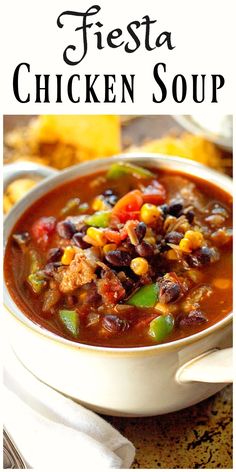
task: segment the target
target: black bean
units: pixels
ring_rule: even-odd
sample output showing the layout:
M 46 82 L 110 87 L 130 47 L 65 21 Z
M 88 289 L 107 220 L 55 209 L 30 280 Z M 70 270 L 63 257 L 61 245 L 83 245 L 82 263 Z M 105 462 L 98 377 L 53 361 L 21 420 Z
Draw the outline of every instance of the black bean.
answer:
M 137 237 L 140 243 L 142 241 L 145 236 L 147 228 L 146 224 L 143 222 L 139 222 L 136 227 L 135 230 Z
M 113 315 L 105 315 L 102 320 L 102 324 L 105 329 L 111 333 L 116 334 L 118 334 L 124 332 L 129 326 L 128 322 L 124 319 L 117 317 L 119 316 Z
M 213 254 L 212 249 L 206 246 L 204 246 L 196 250 L 191 254 L 187 256 L 187 260 L 188 264 L 192 267 L 202 267 L 209 264 L 211 262 L 211 258 Z
M 47 258 L 47 262 L 55 262 L 60 260 L 62 256 L 63 252 L 62 248 L 58 247 L 60 248 L 51 248 L 48 252 Z
M 108 198 L 106 198 L 106 202 L 112 206 L 114 206 L 118 200 L 118 197 L 116 195 L 112 195 Z
M 190 211 L 187 211 L 185 215 L 187 219 L 190 224 L 194 221 L 195 214 L 193 210 L 188 210 Z
M 129 266 L 131 262 L 131 257 L 129 253 L 125 251 L 117 250 L 113 250 L 115 251 L 109 251 L 106 255 L 105 257 L 107 261 L 113 265 L 118 267 L 125 266 Z
M 164 204 L 159 207 L 161 210 L 163 214 L 163 216 L 166 216 L 168 214 L 169 210 L 169 206 L 166 204 Z
M 170 215 L 178 217 L 183 209 L 183 204 L 181 200 L 172 200 L 170 204 L 169 203 L 169 208 L 168 212 Z
M 112 206 L 114 206 L 116 203 L 118 199 L 118 197 L 114 192 L 112 189 L 108 189 L 103 192 L 103 196 L 105 197 L 106 202 Z
M 134 290 L 136 283 L 130 276 L 129 278 L 123 270 L 121 273 L 120 271 L 117 275 L 123 286 L 126 292 L 126 297 L 132 291 Z
M 129 237 L 127 237 L 127 239 L 123 241 L 122 246 L 126 251 L 127 252 L 128 252 L 132 259 L 133 258 L 136 256 L 135 247 L 130 241 Z
M 43 271 L 46 275 L 51 277 L 52 276 L 53 276 L 55 272 L 61 265 L 61 263 L 59 262 L 51 262 L 47 264 L 46 265 L 43 270 Z
M 174 302 L 180 297 L 181 293 L 181 289 L 180 285 L 176 282 L 171 280 L 165 279 L 167 280 L 164 280 L 160 283 L 159 300 L 162 303 L 172 303 Z
M 163 241 L 163 242 L 160 243 L 162 244 L 158 244 L 157 247 L 160 253 L 163 253 L 169 250 L 170 250 L 170 246 Z
M 208 320 L 204 314 L 199 310 L 193 310 L 186 316 L 180 317 L 179 326 L 182 327 L 189 327 L 195 325 L 196 325 L 207 322 Z
M 78 229 L 77 229 L 76 233 L 78 232 L 83 234 L 85 236 L 86 233 L 88 228 L 89 228 L 89 226 L 85 224 L 83 225 Z
M 139 256 L 144 257 L 150 257 L 154 255 L 154 246 L 151 244 L 145 241 L 142 241 L 141 243 L 137 245 L 135 249 Z
M 103 193 L 104 196 L 109 196 L 113 195 L 113 190 L 111 189 L 106 189 Z
M 165 242 L 168 243 L 174 244 L 178 245 L 180 241 L 183 237 L 183 234 L 176 231 L 172 231 L 166 235 L 165 238 Z
M 91 245 L 84 241 L 83 238 L 85 235 L 85 233 L 81 231 L 82 232 L 76 232 L 73 236 L 72 240 L 75 245 L 82 249 L 85 249 L 90 247 Z
M 70 221 L 64 220 L 66 221 L 62 221 L 57 224 L 57 232 L 60 237 L 66 239 L 71 239 L 73 235 L 76 231 L 75 225 Z

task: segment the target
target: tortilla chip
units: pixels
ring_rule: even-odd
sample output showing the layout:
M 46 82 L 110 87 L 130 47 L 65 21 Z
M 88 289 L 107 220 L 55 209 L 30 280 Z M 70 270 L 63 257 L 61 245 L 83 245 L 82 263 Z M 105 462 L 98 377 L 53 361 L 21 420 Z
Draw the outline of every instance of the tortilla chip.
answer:
M 31 188 L 35 186 L 36 182 L 36 181 L 32 179 L 22 178 L 23 179 L 18 179 L 14 181 L 8 186 L 3 199 L 3 205 L 4 213 L 7 213 L 15 203 L 21 199 Z
M 127 150 L 131 152 L 137 151 L 141 151 L 149 153 L 158 153 L 167 155 L 178 156 L 194 160 L 200 163 L 219 170 L 223 170 L 225 163 L 221 160 L 222 155 L 221 151 L 212 143 L 200 136 L 190 135 L 192 134 L 184 133 L 182 135 L 177 137 L 168 135 L 156 140 L 151 140 L 137 148 L 133 146 Z
M 120 132 L 120 120 L 118 116 L 110 115 L 42 115 L 35 121 L 34 130 L 35 136 L 37 140 L 46 143 L 50 143 L 59 142 L 70 145 L 82 150 L 92 158 L 96 157 L 109 156 L 120 152 L 121 147 Z

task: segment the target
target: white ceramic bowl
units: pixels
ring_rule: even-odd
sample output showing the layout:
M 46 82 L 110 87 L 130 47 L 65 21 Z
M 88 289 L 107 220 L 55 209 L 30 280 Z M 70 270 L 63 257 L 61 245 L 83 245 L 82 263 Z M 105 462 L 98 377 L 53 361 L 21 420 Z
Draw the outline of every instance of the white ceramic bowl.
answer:
M 78 400 L 96 411 L 108 414 L 126 416 L 145 416 L 166 413 L 190 406 L 210 396 L 222 388 L 227 383 L 232 381 L 231 347 L 232 343 L 232 313 L 209 328 L 192 336 L 166 344 L 137 348 L 111 348 L 91 346 L 73 342 L 62 338 L 38 326 L 29 320 L 14 302 L 5 285 L 4 290 L 6 328 L 13 348 L 22 363 L 41 380 L 61 392 Z M 175 157 L 146 154 L 129 155 L 87 162 L 59 172 L 30 162 L 4 166 L 6 184 L 20 175 L 49 176 L 31 190 L 11 211 L 6 217 L 4 227 L 5 243 L 16 221 L 33 202 L 58 185 L 94 171 L 106 169 L 111 163 L 125 159 L 138 164 L 160 168 L 182 171 L 189 175 L 196 175 L 215 184 L 229 193 L 232 193 L 232 183 L 231 179 L 193 161 Z
M 178 123 L 180 125 L 188 131 L 193 134 L 201 136 L 219 146 L 223 149 L 227 151 L 232 152 L 233 144 L 233 138 L 230 126 L 232 127 L 232 115 L 225 115 L 218 117 L 213 115 L 213 129 L 221 126 L 219 122 L 220 118 L 227 120 L 228 129 L 226 135 L 221 134 L 206 127 L 206 123 L 210 124 L 211 117 L 212 113 L 210 113 L 208 117 L 206 114 L 202 116 L 202 123 L 200 120 L 201 116 L 197 121 L 197 116 L 193 115 L 173 115 L 173 117 Z

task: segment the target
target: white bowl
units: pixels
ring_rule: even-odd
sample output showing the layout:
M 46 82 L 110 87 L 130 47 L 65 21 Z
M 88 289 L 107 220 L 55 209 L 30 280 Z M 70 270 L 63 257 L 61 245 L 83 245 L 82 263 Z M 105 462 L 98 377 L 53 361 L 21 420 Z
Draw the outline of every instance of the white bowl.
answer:
M 194 115 L 173 115 L 173 117 L 178 123 L 180 125 L 188 131 L 196 135 L 199 135 L 204 137 L 218 146 L 227 151 L 232 151 L 233 143 L 233 139 L 232 135 L 227 134 L 227 135 L 220 134 L 219 132 L 215 132 L 211 129 L 205 126 L 206 122 L 203 117 L 202 124 L 199 117 L 199 122 Z M 208 117 L 208 122 L 210 125 L 210 117 Z
M 210 396 L 222 388 L 227 383 L 232 381 L 231 351 L 232 339 L 232 313 L 212 326 L 198 333 L 183 339 L 160 345 L 134 348 L 113 348 L 92 346 L 74 342 L 60 337 L 40 327 L 27 318 L 11 297 L 5 284 L 4 291 L 6 328 L 14 350 L 23 364 L 41 380 L 56 389 L 97 411 L 108 414 L 126 416 L 145 416 L 166 413 L 190 406 Z M 111 163 L 126 159 L 137 164 L 159 168 L 182 171 L 188 175 L 195 175 L 211 182 L 231 194 L 232 190 L 232 182 L 229 178 L 193 161 L 181 158 L 151 154 L 130 154 L 83 163 L 60 172 L 30 162 L 4 166 L 6 184 L 20 175 L 39 175 L 48 177 L 31 190 L 11 211 L 6 217 L 4 227 L 4 237 L 6 242 L 17 220 L 35 201 L 58 185 L 98 170 L 105 170 Z

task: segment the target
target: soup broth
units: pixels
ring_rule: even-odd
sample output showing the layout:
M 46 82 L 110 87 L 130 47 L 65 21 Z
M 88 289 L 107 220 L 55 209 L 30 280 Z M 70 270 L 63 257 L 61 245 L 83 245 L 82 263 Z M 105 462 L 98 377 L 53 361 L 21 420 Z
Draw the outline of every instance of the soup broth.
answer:
M 177 172 L 141 168 L 130 164 L 112 164 L 108 171 L 91 174 L 60 186 L 43 196 L 26 211 L 16 224 L 7 243 L 4 266 L 6 284 L 13 299 L 27 317 L 42 327 L 63 337 L 77 342 L 101 346 L 120 347 L 145 346 L 168 342 L 189 336 L 207 328 L 223 318 L 232 310 L 232 197 L 209 182 Z

